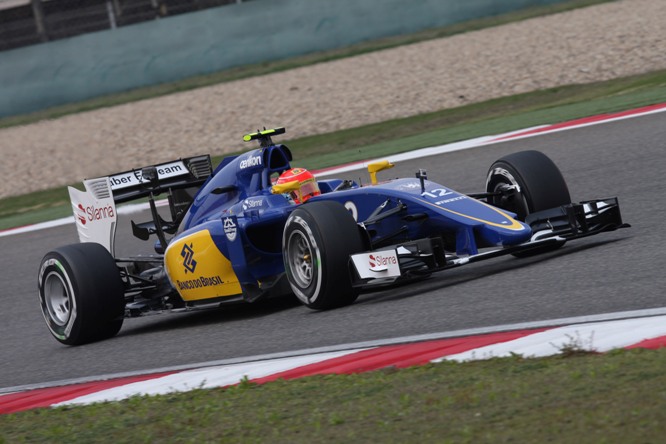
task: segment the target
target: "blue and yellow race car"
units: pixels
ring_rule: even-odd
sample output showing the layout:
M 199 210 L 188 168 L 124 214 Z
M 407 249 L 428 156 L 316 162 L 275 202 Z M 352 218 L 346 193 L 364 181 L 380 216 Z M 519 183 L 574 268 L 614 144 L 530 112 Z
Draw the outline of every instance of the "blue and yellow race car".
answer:
M 430 180 L 422 169 L 414 177 L 378 182 L 377 174 L 393 165 L 386 161 L 369 164 L 370 183 L 364 187 L 351 180 L 334 179 L 318 180 L 304 169 L 291 168 L 292 154 L 287 146 L 273 143 L 272 138 L 285 132 L 284 127 L 247 134 L 244 141 L 259 141 L 260 148 L 224 159 L 213 172 L 210 156 L 192 157 L 85 181 L 85 191 L 69 188 L 80 243 L 61 247 L 46 254 L 39 269 L 38 282 L 42 314 L 52 335 L 63 344 L 75 345 L 112 337 L 119 332 L 125 318 L 167 310 L 180 310 L 240 301 L 252 302 L 265 297 L 293 294 L 308 308 L 323 310 L 352 304 L 364 290 L 503 255 L 526 256 L 560 248 L 566 241 L 628 226 L 622 222 L 617 197 L 572 204 L 563 175 L 549 158 L 536 150 L 510 154 L 492 164 L 487 175 L 485 191 L 475 194 L 462 194 Z M 133 235 L 142 240 L 154 239 L 154 254 L 117 258 L 114 251 L 118 203 L 148 198 L 152 221 L 131 224 Z M 159 215 L 155 198 L 166 195 L 171 217 Z

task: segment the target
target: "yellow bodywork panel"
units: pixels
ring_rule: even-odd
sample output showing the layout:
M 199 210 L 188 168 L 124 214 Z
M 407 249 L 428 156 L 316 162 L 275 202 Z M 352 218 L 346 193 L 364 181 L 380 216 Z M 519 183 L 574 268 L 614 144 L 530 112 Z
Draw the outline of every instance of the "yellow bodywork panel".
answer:
M 179 239 L 169 245 L 165 254 L 165 263 L 168 275 L 174 286 L 185 301 L 192 301 L 227 296 L 239 295 L 243 292 L 234 272 L 230 261 L 222 255 L 216 246 L 208 230 L 203 230 Z

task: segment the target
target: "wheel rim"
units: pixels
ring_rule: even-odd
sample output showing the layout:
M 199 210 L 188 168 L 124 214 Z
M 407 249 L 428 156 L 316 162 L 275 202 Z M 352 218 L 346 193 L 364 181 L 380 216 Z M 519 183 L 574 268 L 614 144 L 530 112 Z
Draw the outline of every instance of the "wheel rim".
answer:
M 529 215 L 529 210 L 526 199 L 522 192 L 515 192 L 517 193 L 508 198 L 504 197 L 495 200 L 496 205 L 511 212 L 516 213 L 519 220 L 524 220 L 528 213 Z M 502 187 L 507 185 L 512 186 L 516 185 L 512 183 L 499 182 L 495 187 L 493 191 L 498 192 Z
M 44 287 L 44 300 L 49 316 L 54 323 L 59 326 L 65 326 L 69 320 L 71 313 L 71 296 L 66 284 L 58 273 L 52 272 L 45 278 Z
M 524 191 L 518 182 L 510 172 L 503 168 L 497 167 L 489 174 L 487 182 L 487 189 L 492 192 L 498 192 L 503 186 L 510 186 L 516 189 L 516 193 L 509 197 L 493 198 L 492 203 L 499 207 L 517 214 L 517 219 L 524 220 L 529 212 L 529 206 Z
M 307 288 L 313 280 L 313 253 L 310 243 L 301 231 L 293 231 L 289 237 L 287 248 L 289 269 L 291 270 L 293 279 L 300 288 Z

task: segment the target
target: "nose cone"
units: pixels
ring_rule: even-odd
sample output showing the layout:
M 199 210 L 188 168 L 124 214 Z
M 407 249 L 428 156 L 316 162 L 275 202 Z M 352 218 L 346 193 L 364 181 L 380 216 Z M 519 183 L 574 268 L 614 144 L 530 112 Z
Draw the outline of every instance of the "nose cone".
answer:
M 505 246 L 516 245 L 524 242 L 530 239 L 532 232 L 531 228 L 525 224 L 509 217 L 513 222 L 510 229 L 503 226 L 498 226 L 495 224 L 484 224 L 479 227 L 478 232 L 481 238 L 490 245 Z
M 435 207 L 440 214 L 450 220 L 454 221 L 460 226 L 472 231 L 483 240 L 483 244 L 488 245 L 506 246 L 519 244 L 529 239 L 532 234 L 531 228 L 526 224 L 515 219 L 515 214 L 492 206 L 468 196 L 447 189 L 445 193 L 440 191 L 439 194 L 431 192 L 422 193 L 421 198 L 428 203 L 431 208 Z

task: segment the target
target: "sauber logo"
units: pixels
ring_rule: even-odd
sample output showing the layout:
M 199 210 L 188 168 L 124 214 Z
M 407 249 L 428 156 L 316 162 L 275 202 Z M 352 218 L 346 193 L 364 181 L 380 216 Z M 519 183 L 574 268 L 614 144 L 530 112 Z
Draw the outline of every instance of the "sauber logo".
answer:
M 398 186 L 398 188 L 409 189 L 416 189 L 420 188 L 420 184 L 416 182 L 409 182 L 411 183 L 402 184 Z
M 241 161 L 239 165 L 241 170 L 242 169 L 243 169 L 256 166 L 262 164 L 262 160 L 260 156 L 253 156 Z
M 225 234 L 229 241 L 232 242 L 236 239 L 237 232 L 237 228 L 235 222 L 234 224 L 234 220 L 228 217 L 224 219 L 223 226 Z
M 183 263 L 184 268 L 185 266 L 185 272 L 187 275 L 187 272 L 194 273 L 197 263 L 193 258 L 194 254 L 193 248 L 192 250 L 193 245 L 191 242 L 190 245 L 184 244 L 183 248 L 180 255 L 184 258 Z
M 375 271 L 382 271 L 387 269 L 391 265 L 397 265 L 397 260 L 395 256 L 391 255 L 387 256 L 375 253 L 376 254 L 370 254 L 368 258 L 369 260 L 369 266 L 370 270 Z
M 90 222 L 109 218 L 115 218 L 115 213 L 113 207 L 109 205 L 101 207 L 97 207 L 90 205 L 85 207 L 82 203 L 77 206 L 78 213 L 77 218 L 82 225 L 86 225 L 86 223 L 90 221 Z

